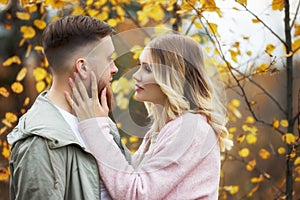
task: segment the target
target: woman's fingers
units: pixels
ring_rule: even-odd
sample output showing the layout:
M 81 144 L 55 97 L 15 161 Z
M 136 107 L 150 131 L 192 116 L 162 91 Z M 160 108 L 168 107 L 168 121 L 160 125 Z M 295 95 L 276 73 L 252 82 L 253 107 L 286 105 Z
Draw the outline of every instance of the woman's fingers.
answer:
M 76 86 L 77 84 L 80 95 L 81 96 L 83 101 L 87 101 L 89 98 L 89 96 L 86 88 L 82 81 L 80 74 L 79 76 L 78 74 L 75 78 Z
M 91 73 L 91 87 L 92 97 L 93 101 L 99 102 L 98 97 L 98 93 L 97 82 L 96 77 L 93 71 Z
M 106 94 L 107 90 L 106 86 L 102 91 L 101 94 L 101 103 L 100 101 L 102 108 L 105 112 L 109 110 L 107 100 Z
M 64 91 L 65 96 L 69 104 L 72 108 L 73 110 L 74 108 L 75 114 L 77 112 L 78 108 L 78 106 L 77 105 L 71 97 L 69 93 L 66 91 Z
M 74 82 L 72 78 L 69 78 L 70 86 L 71 86 L 74 97 L 74 98 L 78 104 L 83 104 L 81 103 L 85 101 L 83 100 L 82 97 L 79 92 L 77 88 L 75 83 Z

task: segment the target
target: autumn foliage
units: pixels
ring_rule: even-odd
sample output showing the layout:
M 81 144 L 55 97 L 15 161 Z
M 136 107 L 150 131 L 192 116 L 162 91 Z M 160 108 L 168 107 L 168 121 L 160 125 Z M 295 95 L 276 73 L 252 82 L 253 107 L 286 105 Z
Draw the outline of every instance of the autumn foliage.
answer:
M 38 93 L 48 88 L 52 81 L 48 63 L 43 54 L 41 43 L 41 33 L 48 23 L 67 15 L 88 15 L 105 21 L 119 32 L 137 28 L 152 27 L 159 29 L 176 31 L 191 37 L 202 45 L 208 57 L 207 66 L 217 66 L 222 76 L 227 94 L 228 128 L 234 143 L 233 149 L 222 154 L 222 170 L 219 191 L 219 199 L 300 199 L 300 193 L 300 124 L 300 115 L 299 58 L 300 40 L 299 1 L 277 0 L 268 0 L 263 3 L 267 9 L 258 13 L 253 10 L 253 2 L 245 0 L 228 0 L 224 1 L 206 0 L 185 0 L 181 1 L 171 0 L 110 0 L 19 0 L 0 0 L 0 54 L 0 107 L 1 111 L 0 140 L 0 181 L 5 188 L 0 190 L 7 194 L 9 175 L 9 146 L 6 140 L 6 136 L 16 124 L 18 120 L 30 107 Z M 116 103 L 115 111 L 125 110 L 134 105 L 137 109 L 131 112 L 141 123 L 147 123 L 144 105 L 135 102 L 132 93 L 134 82 L 130 77 L 121 76 L 129 71 L 128 65 L 134 66 L 143 48 L 150 38 L 146 36 L 137 41 L 126 55 L 115 55 L 115 61 L 119 68 L 119 73 L 112 85 Z M 224 35 L 224 20 L 227 12 L 231 12 L 232 20 L 243 26 L 259 27 L 263 31 L 250 35 L 245 31 L 240 34 L 231 28 L 228 21 L 227 31 Z M 125 144 L 134 152 L 140 143 L 139 137 L 129 135 L 122 131 L 122 122 L 117 122 Z M 279 15 L 278 27 L 270 26 L 267 16 Z M 236 36 L 228 40 L 228 32 Z M 237 13 L 243 13 L 243 22 Z

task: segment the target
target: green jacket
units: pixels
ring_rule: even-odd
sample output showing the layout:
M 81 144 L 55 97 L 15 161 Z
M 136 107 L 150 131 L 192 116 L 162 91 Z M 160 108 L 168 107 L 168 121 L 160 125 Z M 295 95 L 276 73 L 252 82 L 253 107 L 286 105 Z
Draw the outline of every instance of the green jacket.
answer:
M 86 151 L 84 147 L 79 144 L 71 129 L 60 113 L 47 97 L 47 92 L 43 92 L 38 97 L 31 109 L 19 119 L 19 123 L 8 136 L 8 141 L 11 146 L 10 168 L 11 172 L 10 183 L 10 199 L 13 200 L 70 200 L 96 200 L 100 199 L 100 178 L 96 161 L 92 154 Z M 115 125 L 111 122 L 111 134 L 113 134 L 116 142 L 130 163 L 130 154 L 121 141 Z

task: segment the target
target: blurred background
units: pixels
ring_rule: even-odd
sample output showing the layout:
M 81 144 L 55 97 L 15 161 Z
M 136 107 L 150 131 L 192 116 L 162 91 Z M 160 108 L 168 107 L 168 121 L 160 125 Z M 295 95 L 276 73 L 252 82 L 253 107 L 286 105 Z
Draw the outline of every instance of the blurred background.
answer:
M 228 128 L 235 146 L 222 154 L 222 171 L 219 192 L 219 199 L 300 199 L 300 149 L 299 144 L 300 78 L 300 33 L 299 0 L 198 0 L 139 0 L 135 1 L 124 0 L 0 0 L 0 179 L 0 200 L 8 200 L 9 173 L 9 146 L 6 140 L 7 135 L 17 123 L 19 118 L 28 110 L 39 93 L 51 86 L 51 75 L 47 61 L 43 55 L 43 49 L 41 45 L 41 35 L 47 24 L 61 17 L 69 15 L 88 15 L 105 21 L 116 29 L 117 34 L 113 37 L 116 48 L 115 62 L 120 72 L 115 76 L 112 85 L 116 104 L 110 116 L 116 121 L 123 141 L 132 152 L 136 152 L 141 140 L 136 133 L 146 129 L 149 122 L 144 104 L 134 101 L 134 83 L 131 76 L 137 65 L 137 59 L 143 48 L 152 37 L 170 31 L 175 31 L 189 36 L 202 45 L 205 56 L 206 68 L 213 80 L 217 79 L 216 70 L 221 74 L 225 89 L 224 102 L 228 110 Z M 136 124 L 129 130 L 127 124 Z

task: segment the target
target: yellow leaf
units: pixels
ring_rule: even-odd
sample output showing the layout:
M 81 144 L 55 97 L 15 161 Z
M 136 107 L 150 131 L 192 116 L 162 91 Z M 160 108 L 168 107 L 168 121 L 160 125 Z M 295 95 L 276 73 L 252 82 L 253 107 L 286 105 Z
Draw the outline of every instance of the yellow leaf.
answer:
M 260 21 L 259 20 L 255 18 L 256 19 L 252 19 L 252 22 L 255 23 L 259 23 Z
M 115 27 L 117 26 L 117 20 L 115 19 L 109 19 L 107 22 L 110 26 Z
M 116 6 L 116 11 L 119 16 L 124 16 L 125 14 L 125 10 L 120 6 Z
M 294 24 L 295 32 L 294 33 L 294 37 L 298 36 L 299 34 L 300 36 L 300 25 L 298 24 Z
M 0 95 L 2 95 L 2 96 L 7 98 L 9 95 L 9 93 L 5 87 L 0 87 Z
M 237 141 L 238 143 L 242 143 L 244 140 L 246 136 L 243 134 L 242 134 L 237 137 Z
M 89 16 L 94 17 L 98 15 L 99 13 L 99 11 L 94 9 L 88 9 L 87 12 Z
M 214 23 L 208 23 L 210 32 L 211 32 L 217 36 L 221 36 L 218 34 L 218 25 Z
M 36 91 L 39 93 L 43 91 L 46 87 L 46 85 L 44 81 L 38 81 L 36 84 Z
M 116 103 L 118 107 L 122 110 L 128 109 L 127 108 L 129 104 L 129 102 L 128 98 L 124 97 L 123 93 L 119 93 L 116 98 Z
M 252 197 L 254 193 L 258 190 L 260 185 L 258 184 L 256 184 L 256 186 L 252 188 L 250 192 L 247 194 L 247 198 L 248 198 Z
M 229 133 L 233 133 L 237 131 L 237 128 L 235 127 L 231 127 L 228 129 Z
M 7 126 L 5 126 L 1 128 L 0 131 L 0 135 L 1 135 L 7 130 Z
M 250 161 L 249 161 L 246 166 L 246 169 L 249 171 L 253 171 L 255 169 L 256 165 L 256 160 L 255 159 Z
M 150 12 L 148 12 L 148 17 L 154 19 L 155 21 L 159 21 L 163 19 L 165 14 L 163 10 L 160 5 L 161 4 L 154 4 L 156 5 L 152 5 L 151 8 Z
M 271 55 L 274 50 L 276 47 L 272 44 L 268 44 L 266 47 L 265 52 L 270 55 Z
M 33 23 L 38 29 L 43 30 L 46 26 L 47 25 L 45 21 L 40 19 L 36 19 L 36 21 L 35 19 Z
M 257 140 L 257 136 L 254 134 L 248 134 L 246 137 L 247 143 L 250 144 L 256 144 Z
M 296 138 L 295 135 L 294 135 L 291 133 L 287 133 L 283 135 L 282 138 L 283 141 L 288 144 L 291 144 L 296 142 Z
M 282 56 L 282 58 L 287 58 L 293 55 L 294 54 L 293 51 L 290 51 L 289 53 Z
M 252 54 L 252 51 L 248 51 L 245 53 L 249 56 L 253 55 Z
M 288 120 L 281 120 L 280 123 L 281 126 L 284 127 L 288 127 L 289 123 L 288 124 Z
M 11 86 L 12 91 L 18 94 L 22 93 L 24 88 L 23 89 L 23 85 L 19 82 L 14 82 Z
M 237 2 L 246 6 L 247 4 L 247 0 L 236 0 Z
M 27 58 L 30 54 L 32 49 L 32 45 L 30 43 L 27 47 L 27 48 L 25 56 Z
M 202 29 L 203 27 L 201 23 L 199 22 L 194 22 L 194 26 L 199 29 Z
M 44 48 L 42 46 L 38 46 L 38 45 L 34 47 L 34 50 L 44 52 Z
M 8 145 L 6 141 L 4 143 L 3 141 L 2 152 L 3 157 L 9 159 L 10 155 L 9 145 Z
M 141 54 L 143 49 L 140 45 L 134 45 L 130 50 L 130 52 L 134 53 L 133 58 L 133 59 L 137 60 Z
M 73 16 L 78 15 L 84 15 L 84 11 L 85 13 L 84 9 L 79 6 L 76 6 L 73 10 L 71 15 L 75 15 Z
M 192 36 L 192 40 L 193 38 L 196 42 L 200 42 L 201 41 L 201 37 L 197 34 L 196 34 Z
M 279 124 L 279 120 L 275 119 L 274 121 L 273 119 L 273 128 L 276 129 L 278 128 L 280 123 Z
M 6 5 L 7 4 L 9 0 L 0 0 L 0 4 L 2 4 Z
M 266 159 L 265 160 L 270 158 L 271 155 L 270 152 L 263 148 L 261 150 L 260 148 L 259 155 L 262 159 Z
M 36 12 L 37 10 L 37 5 L 34 4 L 33 6 L 32 4 L 27 6 L 26 5 L 26 10 L 30 13 Z M 41 3 L 42 3 L 42 2 L 41 1 Z M 25 7 L 24 6 L 24 8 L 25 8 Z
M 103 21 L 108 19 L 109 16 L 107 12 L 101 12 L 95 17 Z
M 239 107 L 240 105 L 240 101 L 237 99 L 232 99 L 232 102 L 231 100 L 232 105 L 236 106 L 234 107 Z
M 7 181 L 8 180 L 10 176 L 10 172 L 8 168 L 1 167 L 0 170 L 0 181 Z
M 124 136 L 122 137 L 121 138 L 121 139 L 123 143 L 123 144 L 127 145 L 127 141 L 128 141 L 126 137 Z
M 23 38 L 19 43 L 19 47 L 23 46 L 26 41 L 26 38 Z
M 4 61 L 2 65 L 5 67 L 12 65 L 14 63 L 19 64 L 17 65 L 21 64 L 21 61 L 19 57 L 17 56 L 13 56 L 9 58 Z
M 35 37 L 36 33 L 35 29 L 33 27 L 29 26 L 21 26 L 20 30 L 21 32 L 22 34 L 23 32 L 23 38 L 26 39 L 30 39 L 34 37 Z
M 245 158 L 249 156 L 250 152 L 251 151 L 247 148 L 244 148 L 242 149 L 238 152 L 241 157 Z
M 20 112 L 22 115 L 25 114 L 26 111 L 23 107 L 22 109 L 21 107 Z
M 47 72 L 44 68 L 38 67 L 34 69 L 33 74 L 35 78 L 36 81 L 40 81 L 44 79 L 47 75 Z
M 300 157 L 297 157 L 294 162 L 294 165 L 300 165 Z
M 256 73 L 262 74 L 268 70 L 269 65 L 265 63 L 263 63 L 259 65 L 256 70 Z
M 292 50 L 295 52 L 299 50 L 300 48 L 300 38 L 299 38 L 293 42 L 292 45 Z
M 263 175 L 258 176 L 260 177 L 255 177 L 251 178 L 251 182 L 254 183 L 258 183 L 263 181 L 264 179 Z
M 30 18 L 30 14 L 25 12 L 17 12 L 19 11 L 16 12 L 16 16 L 18 19 L 25 20 L 29 20 Z
M 140 139 L 136 136 L 130 136 L 129 138 L 129 142 L 132 143 L 138 142 L 139 140 Z
M 222 188 L 226 191 L 227 191 L 232 195 L 236 194 L 239 190 L 239 186 L 235 185 L 237 186 L 231 185 L 229 186 L 225 186 Z
M 285 5 L 285 4 L 284 0 L 273 0 L 272 3 L 272 8 L 273 10 L 277 10 L 282 11 Z
M 296 153 L 297 153 L 296 149 L 293 149 L 289 156 L 291 159 L 295 158 L 296 157 Z
M 286 149 L 283 147 L 279 147 L 277 151 L 279 154 L 283 154 L 286 153 Z
M 251 124 L 252 124 L 256 121 L 255 120 L 252 116 L 249 116 L 247 117 L 245 122 Z
M 27 96 L 24 101 L 23 106 L 27 106 L 29 104 L 30 100 L 29 96 L 28 98 Z
M 17 117 L 14 113 L 10 112 L 8 112 L 5 114 L 5 118 L 8 122 L 12 123 L 16 122 L 18 118 Z
M 239 55 L 238 52 L 230 49 L 229 51 L 231 55 L 232 61 L 236 62 L 237 64 L 237 56 Z
M 295 178 L 295 182 L 300 182 L 300 176 L 299 176 Z
M 10 128 L 12 127 L 12 125 L 8 120 L 4 118 L 3 120 L 2 118 L 2 123 L 6 126 Z
M 19 72 L 16 78 L 17 81 L 22 81 L 26 75 L 27 73 L 27 68 L 23 67 Z

